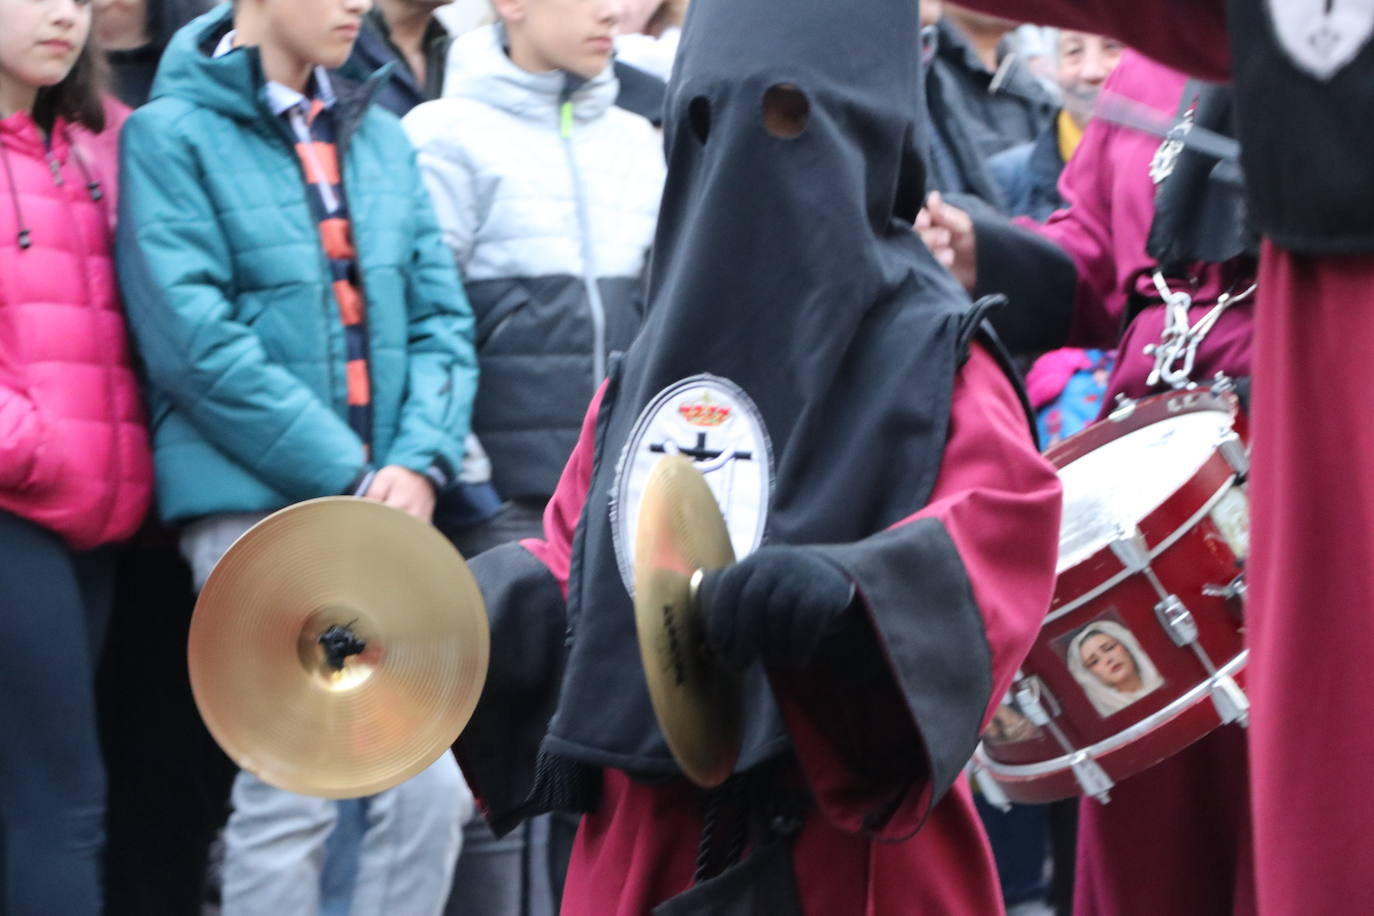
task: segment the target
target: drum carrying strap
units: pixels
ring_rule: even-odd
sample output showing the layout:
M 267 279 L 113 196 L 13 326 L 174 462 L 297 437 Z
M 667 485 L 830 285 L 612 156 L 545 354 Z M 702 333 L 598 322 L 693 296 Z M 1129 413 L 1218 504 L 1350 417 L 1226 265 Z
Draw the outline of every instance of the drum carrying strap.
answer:
M 1199 264 L 1222 264 L 1235 261 L 1249 266 L 1237 271 L 1237 276 L 1252 276 L 1260 238 L 1249 218 L 1234 126 L 1233 95 L 1231 88 L 1192 80 L 1183 89 L 1176 115 L 1150 165 L 1150 177 L 1156 186 L 1153 219 L 1145 248 L 1155 263 L 1154 283 L 1159 299 L 1135 287 L 1123 318 L 1123 330 L 1143 310 L 1158 301 L 1166 306 L 1165 328 L 1159 344 L 1149 353 L 1157 360 L 1149 382 L 1152 388 L 1162 382 L 1174 388 L 1188 387 L 1198 345 L 1227 308 L 1248 298 L 1254 288 L 1237 294 L 1233 290 L 1219 299 L 1216 308 L 1193 326 L 1187 320 L 1193 298 L 1183 287 L 1189 286 Z M 1150 133 L 1154 131 L 1137 123 L 1140 113 L 1152 111 L 1121 97 L 1108 96 L 1096 112 L 1099 117 Z M 1122 112 L 1133 112 L 1132 117 L 1122 119 Z
M 1163 300 L 1165 311 L 1165 319 L 1159 342 L 1146 346 L 1145 354 L 1154 357 L 1154 364 L 1146 383 L 1152 388 L 1162 382 L 1175 389 L 1186 389 L 1193 383 L 1192 376 L 1199 347 L 1224 313 L 1232 306 L 1248 300 L 1256 292 L 1257 284 L 1252 283 L 1240 293 L 1226 292 L 1219 296 L 1214 306 L 1195 323 L 1190 322 L 1191 294 L 1182 290 L 1172 289 L 1162 272 L 1155 271 L 1154 282 Z

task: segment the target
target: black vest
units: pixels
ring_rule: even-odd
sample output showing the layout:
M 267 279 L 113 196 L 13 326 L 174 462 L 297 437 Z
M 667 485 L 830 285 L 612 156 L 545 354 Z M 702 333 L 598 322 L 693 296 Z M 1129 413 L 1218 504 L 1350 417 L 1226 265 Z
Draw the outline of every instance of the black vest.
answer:
M 1260 231 L 1281 247 L 1306 255 L 1374 252 L 1374 42 L 1366 41 L 1349 62 L 1323 79 L 1298 63 L 1283 46 L 1268 6 L 1284 4 L 1285 0 L 1229 0 L 1232 64 L 1245 175 L 1248 184 L 1251 215 Z M 1330 41 L 1330 36 L 1314 35 L 1303 40 Z

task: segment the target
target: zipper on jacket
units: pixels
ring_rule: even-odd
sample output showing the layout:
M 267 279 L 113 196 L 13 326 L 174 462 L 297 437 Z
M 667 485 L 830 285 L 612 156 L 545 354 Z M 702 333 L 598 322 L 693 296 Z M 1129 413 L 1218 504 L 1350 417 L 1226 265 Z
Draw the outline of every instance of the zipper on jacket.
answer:
M 118 373 L 117 358 L 107 351 L 101 358 L 105 405 L 109 422 L 110 470 L 109 482 L 100 511 L 99 534 L 104 539 L 115 514 L 117 501 L 124 484 L 120 435 L 123 418 L 120 414 L 115 393 Z M 82 230 L 80 210 L 64 190 L 59 196 L 63 202 L 78 258 L 84 266 L 93 255 Z M 58 158 L 49 147 L 44 155 L 56 187 L 63 188 L 65 184 Z M 99 310 L 94 297 L 94 291 L 88 271 L 83 269 L 80 273 L 84 300 L 93 313 Z M 113 258 L 113 241 L 105 228 L 109 255 Z M 109 225 L 103 214 L 98 214 L 98 223 L 105 227 Z M 66 138 L 69 151 L 73 148 L 69 134 Z M 92 200 L 88 204 L 98 208 L 99 204 Z
M 573 143 L 574 110 L 570 90 L 564 89 L 560 109 L 560 135 L 569 167 L 581 240 L 583 282 L 587 295 L 593 330 L 593 356 L 594 386 L 599 386 L 606 375 L 606 323 L 604 305 L 597 280 L 597 273 L 587 200 L 576 160 Z

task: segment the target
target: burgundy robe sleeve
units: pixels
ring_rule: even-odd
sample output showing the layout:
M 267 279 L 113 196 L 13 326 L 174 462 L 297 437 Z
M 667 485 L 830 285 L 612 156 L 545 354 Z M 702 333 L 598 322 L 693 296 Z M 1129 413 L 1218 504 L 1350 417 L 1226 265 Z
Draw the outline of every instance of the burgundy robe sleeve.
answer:
M 557 704 L 562 675 L 566 626 L 566 594 L 573 534 L 590 486 L 595 425 L 604 392 L 603 385 L 588 409 L 578 444 L 566 466 L 544 516 L 544 538 L 502 545 L 472 559 L 471 569 L 481 589 L 490 624 L 492 649 L 487 677 L 477 709 L 455 746 L 465 774 L 493 825 L 505 830 L 533 785 L 538 749 Z
M 1229 79 L 1230 59 L 1226 25 L 1226 0 L 1145 0 L 1138 2 L 1123 0 L 965 0 L 964 5 L 981 12 L 1005 16 L 1017 22 L 1032 22 L 1085 32 L 1112 35 L 1160 62 L 1205 79 L 1220 82 Z
M 830 642 L 816 663 L 804 671 L 770 675 L 798 756 L 821 810 L 837 827 L 897 840 L 915 832 L 962 771 L 983 728 L 1036 636 L 1053 591 L 1061 497 L 1058 477 L 1034 448 L 1023 409 L 997 362 L 976 344 L 955 383 L 949 433 L 936 485 L 927 506 L 888 530 L 856 544 L 819 548 L 854 579 L 866 616 Z
M 995 317 L 1000 335 L 1015 352 L 1024 353 L 1065 346 L 1110 349 L 1118 344 L 1123 318 L 1134 290 L 1154 264 L 1145 247 L 1154 215 L 1155 187 L 1149 176 L 1150 164 L 1160 140 L 1099 119 L 1092 119 L 1057 184 L 1066 204 L 1042 225 L 1023 218 L 1011 224 L 990 219 L 975 219 L 978 257 L 978 294 L 1003 292 L 1012 300 L 1008 313 Z M 1172 117 L 1187 78 L 1132 51 L 1127 53 L 1103 86 L 1103 95 L 1120 96 L 1158 111 L 1161 117 Z
M 1122 221 L 1117 220 L 1113 209 L 1122 203 L 1114 192 L 1117 162 L 1111 141 L 1117 128 L 1097 119 L 1090 122 L 1076 151 L 1060 176 L 1059 189 L 1067 205 L 1050 216 L 1043 226 L 1018 219 L 1019 224 L 1053 242 L 1073 261 L 1076 279 L 1072 296 L 1072 319 L 1067 343 L 1071 346 L 1110 349 L 1116 345 L 1120 330 L 1120 319 L 1129 290 L 1121 290 L 1115 227 Z M 1131 201 L 1152 213 L 1154 200 L 1146 193 L 1143 201 Z M 1116 73 L 1103 91 L 1114 91 Z M 1142 180 L 1131 184 L 1151 190 Z M 1143 251 L 1143 238 L 1137 244 Z M 1148 216 L 1143 224 L 1148 228 Z

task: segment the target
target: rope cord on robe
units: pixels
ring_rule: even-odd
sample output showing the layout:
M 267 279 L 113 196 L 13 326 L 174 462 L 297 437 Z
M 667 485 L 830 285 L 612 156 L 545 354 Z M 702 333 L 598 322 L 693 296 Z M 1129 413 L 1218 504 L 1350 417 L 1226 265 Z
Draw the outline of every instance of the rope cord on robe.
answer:
M 698 848 L 693 884 L 701 884 L 715 877 L 740 860 L 748 833 L 748 794 L 745 787 L 750 778 L 744 774 L 735 774 L 719 786 L 705 792 L 703 826 Z
M 790 840 L 802 828 L 810 801 L 805 789 L 798 785 L 793 788 L 786 776 L 796 764 L 794 758 L 784 757 L 759 766 L 746 773 L 734 775 L 718 787 L 703 793 L 704 816 L 693 884 L 699 885 L 717 877 L 740 862 L 747 846 L 754 850 L 767 843 Z

